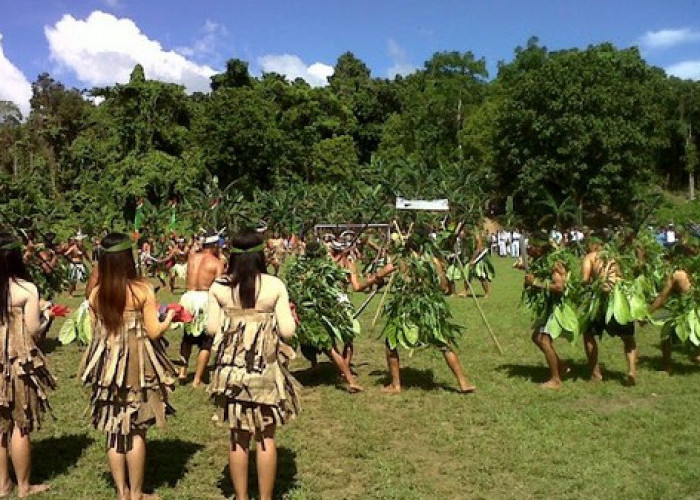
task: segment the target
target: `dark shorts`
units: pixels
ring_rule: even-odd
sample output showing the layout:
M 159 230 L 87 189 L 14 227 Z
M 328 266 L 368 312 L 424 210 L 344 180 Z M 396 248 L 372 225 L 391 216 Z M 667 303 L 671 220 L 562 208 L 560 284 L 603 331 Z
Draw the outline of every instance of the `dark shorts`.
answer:
M 614 318 L 611 318 L 610 322 L 606 324 L 602 321 L 598 321 L 591 324 L 590 333 L 601 337 L 605 331 L 611 336 L 615 337 L 635 335 L 635 326 L 634 321 L 624 325 L 619 324 Z
M 213 338 L 203 333 L 198 336 L 195 336 L 185 333 L 183 335 L 183 343 L 188 343 L 192 345 L 196 345 L 200 350 L 206 350 L 211 351 L 213 343 Z

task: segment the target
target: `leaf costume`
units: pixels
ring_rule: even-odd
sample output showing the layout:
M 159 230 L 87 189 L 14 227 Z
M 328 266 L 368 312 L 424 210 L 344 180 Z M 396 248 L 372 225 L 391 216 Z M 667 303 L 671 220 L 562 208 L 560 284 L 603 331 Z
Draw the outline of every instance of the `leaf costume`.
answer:
M 287 368 L 288 360 L 294 357 L 293 349 L 280 340 L 275 314 L 248 309 L 225 307 L 221 329 L 214 342 L 214 364 L 208 391 L 219 410 L 223 421 L 228 422 L 231 429 L 253 432 L 261 432 L 269 425 L 281 426 L 297 415 L 300 410 L 298 394 L 300 387 Z
M 421 256 L 407 255 L 400 258 L 390 295 L 383 313 L 388 318 L 382 332 L 390 348 L 395 349 L 400 346 L 409 349 L 430 345 L 443 348 L 455 345 L 459 337 L 460 327 L 451 321 L 452 315 L 441 286 L 438 270 L 433 260 L 432 253 L 428 252 Z
M 10 434 L 16 424 L 24 435 L 41 426 L 41 418 L 43 413 L 50 409 L 47 396 L 48 389 L 56 389 L 56 381 L 49 371 L 43 354 L 37 347 L 33 338 L 26 332 L 23 307 L 10 307 L 8 324 L 0 324 L 0 368 L 2 372 L 0 379 L 0 433 Z
M 81 371 L 81 381 L 91 386 L 91 415 L 94 428 L 108 432 L 108 447 L 115 447 L 120 451 L 127 450 L 131 447 L 130 436 L 134 431 L 144 430 L 155 424 L 161 427 L 165 425 L 166 415 L 175 413 L 168 400 L 174 388 L 176 372 L 166 353 L 163 340 L 152 341 L 146 334 L 142 312 L 135 310 L 125 310 L 123 316 L 122 323 L 117 332 L 108 332 L 97 315 L 92 314 L 94 336 L 84 356 Z
M 78 309 L 65 320 L 59 332 L 58 337 L 59 342 L 63 345 L 67 345 L 74 341 L 81 345 L 88 345 L 92 339 L 92 326 L 89 311 L 89 300 L 84 300 Z
M 695 286 L 691 291 L 680 296 L 676 295 L 669 297 L 665 307 L 670 313 L 670 317 L 665 320 L 661 329 L 661 337 L 662 341 L 669 341 L 675 344 L 683 344 L 689 342 L 695 346 L 700 346 L 700 293 Z
M 626 279 L 623 273 L 617 280 L 612 280 L 609 276 L 609 269 L 616 264 L 622 274 L 623 270 L 620 266 L 624 259 L 612 245 L 607 245 L 604 250 L 599 251 L 596 259 L 602 269 L 607 269 L 585 287 L 582 296 L 582 331 L 600 335 L 605 331 L 611 336 L 630 335 L 634 333 L 634 322 L 649 319 L 646 303 L 647 292 L 645 292 L 648 283 L 642 274 L 634 279 Z
M 300 256 L 293 259 L 285 270 L 285 281 L 288 285 L 289 298 L 295 305 L 300 322 L 296 330 L 295 339 L 299 344 L 312 346 L 319 350 L 328 350 L 334 346 L 352 343 L 361 330 L 359 321 L 353 318 L 355 310 L 343 291 L 348 279 L 348 272 L 326 257 Z
M 464 238 L 451 238 L 447 240 L 454 242 L 452 250 L 455 254 L 448 256 L 449 265 L 446 271 L 446 276 L 449 281 L 454 282 L 465 279 L 466 273 L 466 280 L 470 281 L 475 280 L 492 282 L 495 277 L 495 269 L 488 253 L 476 263 L 472 263 L 477 248 L 476 243 L 476 239 L 470 235 Z M 460 262 L 464 267 L 464 273 L 460 264 Z
M 521 304 L 525 305 L 531 312 L 534 318 L 533 328 L 543 333 L 547 333 L 553 340 L 562 336 L 573 343 L 577 341 L 580 333 L 579 315 L 577 309 L 577 299 L 580 288 L 580 278 L 577 271 L 578 263 L 575 255 L 566 249 L 561 249 L 543 256 L 532 263 L 530 271 L 534 275 L 535 279 L 543 283 L 543 287 L 525 287 L 522 294 Z M 567 278 L 564 292 L 560 294 L 550 291 L 550 280 L 552 269 L 559 263 L 567 269 Z

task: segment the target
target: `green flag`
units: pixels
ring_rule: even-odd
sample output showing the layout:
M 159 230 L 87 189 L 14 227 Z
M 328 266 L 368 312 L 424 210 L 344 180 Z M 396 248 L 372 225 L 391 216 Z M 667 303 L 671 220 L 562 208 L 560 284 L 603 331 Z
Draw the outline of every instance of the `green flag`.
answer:
M 138 233 L 143 223 L 144 215 L 144 203 L 140 199 L 137 203 L 136 210 L 134 218 L 134 230 Z

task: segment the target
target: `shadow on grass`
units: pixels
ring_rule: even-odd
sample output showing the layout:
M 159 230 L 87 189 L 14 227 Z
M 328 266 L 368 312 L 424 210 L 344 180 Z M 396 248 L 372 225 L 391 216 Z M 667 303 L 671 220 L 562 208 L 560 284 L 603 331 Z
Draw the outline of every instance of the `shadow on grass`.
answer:
M 75 465 L 83 454 L 84 450 L 93 444 L 94 439 L 85 434 L 72 434 L 59 437 L 52 437 L 32 442 L 32 462 L 33 480 L 39 483 L 46 482 L 59 475 L 64 474 L 67 470 Z
M 692 354 L 685 350 L 679 349 L 674 349 L 671 360 L 671 364 L 672 374 L 677 375 L 686 375 L 698 373 L 700 370 L 700 364 L 694 361 L 696 355 Z M 664 369 L 662 356 L 638 356 L 638 362 L 639 366 L 643 366 L 652 370 L 661 371 Z M 679 362 L 685 360 L 688 362 Z
M 163 486 L 175 487 L 180 479 L 186 474 L 188 462 L 195 453 L 204 448 L 203 444 L 175 439 L 165 439 L 163 440 L 155 440 L 147 442 L 146 484 L 149 489 L 157 489 Z
M 304 387 L 315 387 L 323 385 L 328 385 L 333 386 L 338 385 L 340 381 L 337 369 L 332 362 L 320 362 L 314 370 L 314 368 L 310 368 L 302 370 L 295 370 L 292 374 Z
M 499 366 L 498 370 L 505 373 L 510 378 L 516 377 L 527 379 L 535 383 L 542 383 L 547 381 L 550 375 L 549 368 L 545 365 L 504 364 Z M 565 361 L 570 370 L 567 374 L 563 375 L 563 381 L 572 380 L 590 380 L 590 370 L 586 364 L 579 364 Z M 626 373 L 614 370 L 608 370 L 601 364 L 604 380 L 617 380 L 624 383 L 627 379 Z
M 51 338 L 47 337 L 40 342 L 38 346 L 42 353 L 49 354 L 53 352 L 61 345 L 57 338 Z
M 442 384 L 436 380 L 434 372 L 430 369 L 418 369 L 410 367 L 401 367 L 401 384 L 402 388 L 416 388 L 428 391 L 441 389 L 450 391 L 454 389 L 452 386 Z M 372 376 L 383 376 L 375 382 L 375 385 L 388 385 L 390 382 L 389 374 L 385 371 L 376 370 L 369 373 Z
M 297 477 L 296 452 L 285 447 L 279 447 L 277 450 L 278 457 L 277 462 L 277 473 L 275 483 L 275 489 L 273 498 L 283 498 L 298 485 Z M 256 462 L 256 451 L 251 450 L 249 457 L 249 498 L 256 498 L 258 492 Z M 230 498 L 234 493 L 233 487 L 230 476 L 228 465 L 223 468 L 218 485 L 222 493 L 226 498 Z

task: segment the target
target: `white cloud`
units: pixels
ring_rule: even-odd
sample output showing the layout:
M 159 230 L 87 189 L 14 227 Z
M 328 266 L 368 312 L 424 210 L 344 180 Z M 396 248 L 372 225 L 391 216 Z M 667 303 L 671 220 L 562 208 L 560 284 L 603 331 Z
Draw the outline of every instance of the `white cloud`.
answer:
M 700 80 L 700 60 L 691 60 L 678 63 L 668 67 L 666 69 L 667 74 L 675 76 L 683 79 Z
M 174 51 L 165 50 L 159 42 L 148 38 L 130 18 L 118 18 L 113 15 L 99 11 L 94 11 L 84 21 L 67 14 L 52 27 L 46 26 L 44 30 L 48 40 L 51 58 L 58 63 L 61 68 L 72 70 L 80 81 L 89 85 L 110 85 L 116 83 L 127 83 L 134 66 L 138 63 L 144 67 L 147 78 L 182 84 L 190 91 L 209 91 L 210 76 L 217 72 L 207 65 L 199 65 Z
M 23 73 L 4 55 L 4 51 L 1 44 L 2 38 L 2 34 L 0 34 L 0 76 L 0 100 L 4 100 L 11 101 L 17 105 L 24 116 L 28 115 L 30 110 L 29 101 L 32 95 L 31 84 Z
M 331 76 L 334 71 L 333 67 L 323 63 L 317 62 L 309 66 L 304 63 L 302 59 L 295 55 L 285 54 L 280 55 L 268 54 L 259 58 L 258 62 L 263 72 L 268 73 L 274 72 L 285 76 L 288 80 L 292 81 L 298 78 L 302 78 L 312 86 L 324 86 L 328 84 L 327 78 Z
M 188 58 L 194 58 L 198 60 L 217 60 L 221 59 L 221 54 L 219 50 L 222 46 L 224 41 L 228 36 L 228 31 L 225 26 L 210 20 L 207 20 L 199 31 L 199 37 L 193 40 L 192 44 L 188 46 L 175 48 L 175 51 Z
M 688 28 L 680 29 L 667 29 L 663 30 L 646 32 L 639 40 L 640 45 L 647 49 L 664 49 L 685 43 L 700 41 L 700 32 L 692 30 Z
M 393 63 L 387 70 L 387 75 L 389 78 L 393 78 L 398 75 L 405 76 L 415 71 L 419 68 L 409 61 L 407 54 L 404 48 L 399 45 L 396 41 L 390 38 L 388 41 L 388 51 Z

